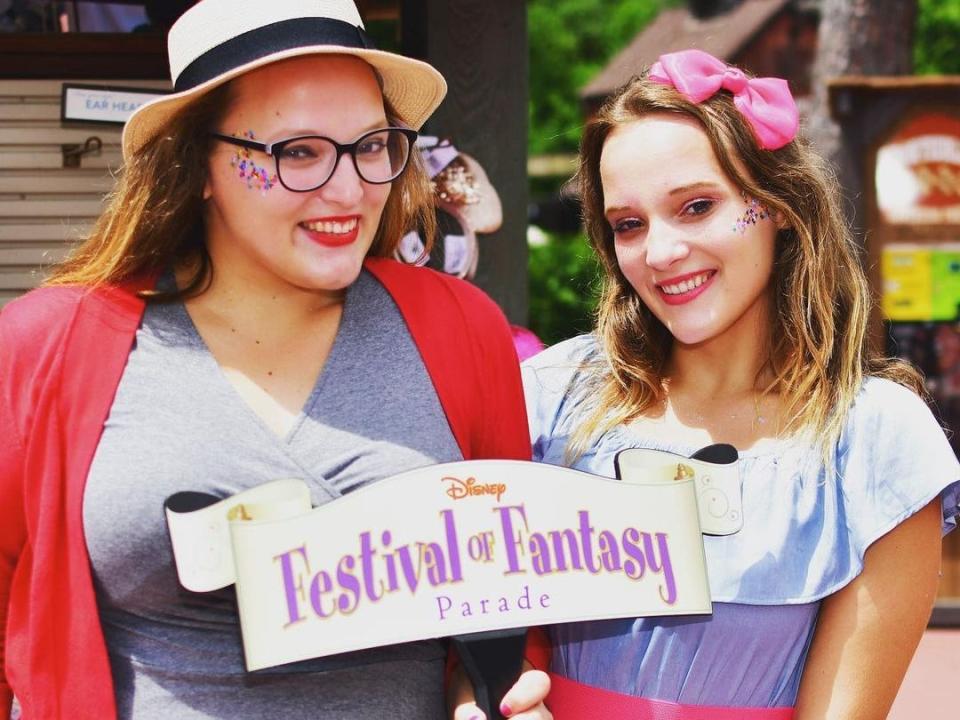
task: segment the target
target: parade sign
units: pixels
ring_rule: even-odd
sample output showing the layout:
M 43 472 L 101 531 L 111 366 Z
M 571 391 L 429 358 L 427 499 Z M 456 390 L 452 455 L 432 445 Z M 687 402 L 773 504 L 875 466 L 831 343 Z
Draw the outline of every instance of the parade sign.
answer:
M 705 614 L 711 610 L 695 484 L 691 477 L 676 478 L 676 461 L 625 483 L 559 467 L 516 461 L 484 460 L 435 465 L 394 476 L 312 509 L 306 484 L 298 480 L 274 481 L 192 512 L 180 512 L 168 501 L 167 518 L 180 581 L 188 590 L 207 591 L 235 583 L 247 668 L 253 670 L 357 649 L 474 632 L 550 623 L 650 615 Z

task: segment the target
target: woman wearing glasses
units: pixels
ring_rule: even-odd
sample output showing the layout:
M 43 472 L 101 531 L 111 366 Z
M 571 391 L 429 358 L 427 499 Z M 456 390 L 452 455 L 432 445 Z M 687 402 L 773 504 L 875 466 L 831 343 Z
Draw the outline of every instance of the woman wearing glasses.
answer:
M 39 290 L 7 306 L 0 317 L 0 576 L 0 717 L 17 695 L 26 718 L 442 718 L 444 647 L 435 640 L 370 650 L 245 674 L 234 601 L 227 593 L 189 594 L 178 587 L 162 511 L 165 497 L 184 489 L 224 497 L 268 480 L 297 476 L 309 482 L 315 506 L 405 469 L 466 458 L 529 458 L 518 368 L 507 325 L 497 308 L 478 290 L 446 276 L 389 261 L 403 233 L 417 225 L 431 229 L 430 189 L 410 150 L 418 128 L 445 95 L 444 79 L 424 63 L 371 49 L 351 0 L 275 0 L 259 4 L 201 0 L 172 28 L 169 43 L 176 92 L 139 109 L 123 131 L 124 173 L 91 235 Z M 507 699 L 516 717 L 549 717 L 537 703 L 545 676 L 526 676 Z

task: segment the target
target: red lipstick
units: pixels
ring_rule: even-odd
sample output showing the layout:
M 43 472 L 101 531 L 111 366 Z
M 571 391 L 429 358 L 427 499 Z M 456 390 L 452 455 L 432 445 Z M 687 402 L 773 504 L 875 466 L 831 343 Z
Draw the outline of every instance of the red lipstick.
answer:
M 314 242 L 327 247 L 343 247 L 351 244 L 358 238 L 360 218 L 359 214 L 349 216 L 338 216 L 313 219 L 302 222 L 299 225 Z
M 660 297 L 667 305 L 680 305 L 688 303 L 695 299 L 707 289 L 711 285 L 716 274 L 716 270 L 708 270 L 689 273 L 656 283 L 656 287 Z M 672 286 L 706 275 L 706 279 L 698 286 L 690 290 L 674 294 L 668 294 L 664 289 L 665 286 Z

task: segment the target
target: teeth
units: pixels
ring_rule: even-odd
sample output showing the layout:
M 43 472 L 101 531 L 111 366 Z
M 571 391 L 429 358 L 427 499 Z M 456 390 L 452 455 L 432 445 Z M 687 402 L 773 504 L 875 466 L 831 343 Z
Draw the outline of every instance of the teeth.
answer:
M 358 222 L 357 217 L 344 222 L 333 222 L 329 221 L 317 222 L 305 222 L 301 224 L 309 230 L 329 234 L 346 234 L 353 231 L 357 226 Z
M 677 295 L 689 292 L 700 286 L 710 277 L 710 273 L 704 273 L 675 284 L 660 286 L 663 292 L 669 295 Z

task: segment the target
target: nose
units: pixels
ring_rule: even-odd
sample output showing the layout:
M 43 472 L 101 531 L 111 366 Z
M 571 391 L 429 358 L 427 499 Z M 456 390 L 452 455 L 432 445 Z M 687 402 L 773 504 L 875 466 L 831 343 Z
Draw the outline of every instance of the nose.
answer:
M 657 270 L 668 269 L 673 263 L 685 259 L 689 254 L 689 247 L 685 239 L 679 232 L 665 224 L 661 224 L 657 226 L 651 225 L 648 231 L 646 241 L 646 262 L 648 266 Z
M 361 201 L 364 191 L 364 185 L 350 156 L 344 152 L 339 159 L 330 178 L 318 191 L 325 201 L 345 207 L 354 207 Z

